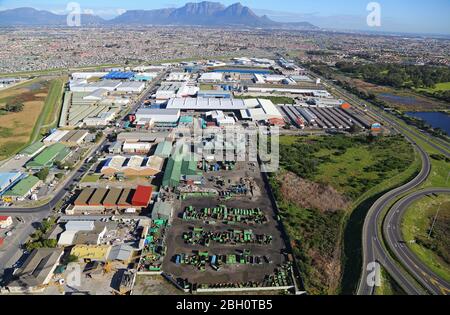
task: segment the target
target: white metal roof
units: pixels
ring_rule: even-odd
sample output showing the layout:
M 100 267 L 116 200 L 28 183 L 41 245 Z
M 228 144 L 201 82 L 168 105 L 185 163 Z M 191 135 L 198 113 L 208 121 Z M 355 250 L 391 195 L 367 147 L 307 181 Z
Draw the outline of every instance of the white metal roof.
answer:
M 125 157 L 121 156 L 116 156 L 112 158 L 111 158 L 110 162 L 104 167 L 108 167 L 117 169 L 121 167 L 125 163 L 126 159 Z M 122 146 L 120 143 L 120 147 Z
M 45 137 L 44 142 L 57 142 L 59 141 L 70 132 L 66 130 L 57 130 L 46 138 Z
M 70 221 L 66 223 L 65 228 L 66 231 L 76 231 L 74 232 L 83 231 L 90 231 L 94 229 L 95 225 L 94 221 Z
M 174 98 L 170 99 L 167 105 L 167 109 L 193 110 L 209 110 L 207 111 L 216 110 L 238 110 L 245 109 L 246 107 L 243 100 L 235 99 L 222 99 L 200 98 L 186 98 L 188 99 L 180 98 Z
M 129 168 L 133 168 L 137 169 L 141 167 L 144 161 L 144 157 L 134 156 L 128 160 L 127 167 Z
M 258 99 L 259 102 L 264 111 L 268 116 L 273 116 L 268 118 L 271 118 L 278 117 L 282 118 L 283 117 L 282 115 L 273 103 L 272 101 L 265 99 Z
M 72 245 L 75 237 L 77 233 L 77 231 L 66 231 L 62 233 L 59 238 L 58 243 L 59 246 L 63 246 Z
M 221 81 L 223 78 L 223 73 L 217 72 L 208 72 L 210 73 L 205 73 L 200 77 L 199 81 Z

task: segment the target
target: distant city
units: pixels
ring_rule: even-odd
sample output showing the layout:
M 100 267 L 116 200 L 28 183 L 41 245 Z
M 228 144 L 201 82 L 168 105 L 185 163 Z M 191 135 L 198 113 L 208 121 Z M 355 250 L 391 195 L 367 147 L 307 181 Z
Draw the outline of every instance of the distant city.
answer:
M 110 20 L 86 13 L 73 17 L 27 7 L 0 11 L 0 295 L 47 295 L 172 296 L 166 309 L 208 311 L 215 307 L 210 300 L 218 296 L 225 310 L 281 310 L 279 296 L 298 303 L 298 296 L 327 295 L 448 295 L 450 291 L 450 236 L 450 40 L 444 36 L 406 35 L 323 29 L 307 22 L 277 22 L 238 3 L 227 6 L 213 2 L 201 2 L 168 9 L 127 11 Z M 190 302 L 202 294 L 202 301 Z M 152 298 L 147 307 L 153 312 Z

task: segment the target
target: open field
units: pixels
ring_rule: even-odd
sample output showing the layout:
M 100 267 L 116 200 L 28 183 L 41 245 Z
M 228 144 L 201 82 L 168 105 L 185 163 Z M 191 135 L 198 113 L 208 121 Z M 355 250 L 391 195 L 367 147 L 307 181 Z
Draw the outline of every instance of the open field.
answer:
M 2 137 L 0 139 L 0 160 L 5 159 L 21 150 L 24 147 L 37 140 L 41 134 L 41 128 L 44 124 L 48 124 L 47 128 L 51 128 L 57 115 L 59 102 L 62 92 L 63 79 L 57 79 L 52 81 L 40 80 L 34 80 L 0 92 L 0 110 L 2 113 L 0 116 L 0 133 Z M 23 104 L 23 110 L 16 113 L 4 111 L 6 103 L 19 103 Z
M 36 136 L 43 135 L 47 134 L 51 129 L 56 127 L 58 122 L 59 117 L 62 106 L 62 99 L 63 89 L 64 85 L 68 78 L 66 77 L 61 77 L 56 79 L 51 82 L 48 94 L 45 103 L 44 107 L 36 127 L 40 128 L 40 132 L 36 132 Z
M 234 98 L 241 99 L 252 99 L 256 98 L 265 99 L 271 100 L 274 104 L 295 104 L 295 102 L 292 98 L 284 96 L 237 96 Z
M 410 131 L 407 132 L 409 136 L 411 136 L 417 144 L 421 147 L 430 155 L 431 167 L 431 171 L 429 176 L 426 181 L 422 184 L 420 188 L 441 187 L 448 187 L 450 180 L 448 177 L 450 173 L 450 161 L 443 156 L 442 153 L 437 150 L 421 139 L 417 137 L 415 133 L 411 131 L 411 127 L 405 124 L 404 122 L 397 120 L 400 124 L 408 128 Z M 439 143 L 435 142 L 434 145 L 440 146 Z
M 345 82 L 349 85 L 354 87 L 364 94 L 368 95 L 372 94 L 379 100 L 383 101 L 387 104 L 386 106 L 402 111 L 431 111 L 448 110 L 450 106 L 449 104 L 441 100 L 439 100 L 419 94 L 422 91 L 418 90 L 417 91 L 403 88 L 395 88 L 387 86 L 383 86 L 367 82 L 359 78 L 349 76 L 348 74 L 337 71 L 329 72 L 333 78 L 341 82 Z M 445 84 L 440 87 L 446 87 L 446 82 Z
M 350 81 L 360 89 L 368 93 L 372 93 L 382 100 L 386 102 L 388 106 L 403 111 L 433 111 L 449 109 L 449 105 L 444 103 L 443 101 L 438 101 L 413 92 L 408 90 L 398 89 L 390 88 L 392 87 L 380 86 L 365 82 L 359 79 L 350 79 Z
M 133 295 L 182 295 L 185 293 L 178 289 L 171 283 L 162 276 L 160 275 L 151 276 L 145 275 L 138 275 L 136 279 L 135 285 L 133 291 Z
M 447 83 L 439 83 L 433 88 L 424 88 L 416 89 L 419 91 L 423 91 L 431 93 L 442 91 L 446 91 L 450 90 L 450 82 L 445 82 Z
M 43 82 L 39 82 L 10 89 L 0 92 L 0 108 L 4 108 L 5 104 L 12 100 L 17 100 L 25 106 L 21 112 L 15 113 L 4 112 L 0 117 L 1 134 L 0 141 L 0 160 L 5 159 L 14 154 L 27 145 L 33 132 L 36 122 L 44 106 L 45 101 L 45 97 L 40 96 L 36 96 L 36 94 L 48 93 L 48 87 Z
M 294 245 L 294 253 L 297 258 L 306 288 L 310 294 L 324 294 L 351 293 L 353 284 L 359 276 L 361 243 L 360 235 L 365 214 L 375 199 L 387 189 L 400 185 L 415 175 L 420 166 L 410 145 L 400 137 L 387 137 L 378 139 L 372 142 L 367 142 L 359 137 L 309 137 L 305 138 L 283 137 L 281 141 L 281 162 L 282 168 L 312 182 L 320 183 L 323 187 L 315 192 L 307 192 L 308 200 L 317 198 L 334 201 L 330 203 L 338 205 L 340 200 L 347 201 L 338 209 L 329 206 L 326 210 L 303 202 L 302 198 L 291 199 L 286 192 L 289 188 L 287 182 L 280 179 L 280 174 L 272 178 L 272 183 L 288 233 Z M 298 186 L 292 185 L 291 189 L 298 192 Z M 336 193 L 329 193 L 332 188 Z
M 450 195 L 440 195 L 438 196 L 427 196 L 411 205 L 408 209 L 403 219 L 401 228 L 405 240 L 412 251 L 432 270 L 446 281 L 450 281 L 450 259 L 449 255 L 450 249 L 449 229 L 450 223 Z M 438 209 L 440 209 L 432 235 L 429 238 L 429 232 Z M 414 241 L 414 243 L 409 242 Z

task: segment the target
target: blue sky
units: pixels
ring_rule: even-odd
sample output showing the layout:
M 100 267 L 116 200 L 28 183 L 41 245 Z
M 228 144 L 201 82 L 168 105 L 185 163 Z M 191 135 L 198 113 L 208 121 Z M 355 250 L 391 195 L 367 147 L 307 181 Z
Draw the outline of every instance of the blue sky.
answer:
M 250 7 L 258 14 L 266 14 L 277 21 L 307 21 L 325 28 L 366 30 L 370 29 L 366 24 L 366 17 L 368 13 L 366 7 L 370 0 L 242 0 L 241 3 Z M 371 30 L 405 32 L 450 34 L 450 0 L 378 0 L 381 6 L 382 14 L 382 27 Z M 83 9 L 93 10 L 95 14 L 105 17 L 110 18 L 126 9 L 153 9 L 167 7 L 179 7 L 185 4 L 189 0 L 77 0 Z M 0 10 L 5 9 L 26 6 L 53 11 L 57 13 L 63 13 L 69 0 L 0 0 Z M 227 5 L 237 2 L 237 0 L 220 0 L 223 4 Z

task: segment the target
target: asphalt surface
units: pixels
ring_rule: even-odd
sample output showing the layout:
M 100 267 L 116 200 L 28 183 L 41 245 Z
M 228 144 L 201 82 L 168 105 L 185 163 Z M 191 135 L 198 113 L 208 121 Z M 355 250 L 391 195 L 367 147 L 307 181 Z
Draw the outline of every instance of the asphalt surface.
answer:
M 78 183 L 89 170 L 89 166 L 84 163 L 80 163 L 78 169 L 74 170 L 48 203 L 44 205 L 32 208 L 18 208 L 14 207 L 4 208 L 0 208 L 0 215 L 5 215 L 15 217 L 19 216 L 25 221 L 17 226 L 12 236 L 7 238 L 0 251 L 0 276 L 4 280 L 10 276 L 13 269 L 12 264 L 24 257 L 21 250 L 21 245 L 26 242 L 29 236 L 35 229 L 35 223 L 41 222 L 44 218 L 48 217 L 61 200 L 63 200 L 70 191 L 70 187 Z M 156 86 L 167 72 L 165 72 L 158 77 L 155 81 L 151 83 L 148 87 L 133 105 L 129 113 L 133 113 L 156 87 Z M 91 153 L 85 159 L 95 156 L 98 150 L 107 143 L 107 139 L 105 139 L 91 149 Z M 126 113 L 118 120 L 124 120 L 128 114 Z M 109 129 L 103 132 L 108 135 Z
M 378 115 L 402 133 L 415 147 L 420 154 L 422 161 L 422 168 L 419 174 L 410 182 L 389 192 L 376 201 L 369 211 L 363 229 L 363 270 L 357 293 L 361 295 L 373 295 L 375 287 L 368 285 L 366 280 L 371 272 L 365 269 L 370 262 L 379 262 L 401 287 L 410 295 L 421 295 L 427 293 L 421 288 L 417 287 L 412 279 L 401 268 L 387 252 L 382 243 L 383 237 L 378 228 L 383 210 L 391 203 L 426 181 L 431 170 L 430 160 L 427 153 L 413 141 L 406 132 L 412 131 L 400 125 L 390 118 L 383 112 L 377 111 Z M 439 278 L 418 260 L 412 253 L 408 251 L 406 246 L 396 246 L 401 239 L 400 226 L 402 210 L 406 210 L 407 206 L 414 201 L 414 197 L 420 198 L 424 195 L 419 193 L 410 195 L 398 203 L 394 207 L 387 215 L 384 228 L 388 244 L 405 267 L 416 276 L 416 279 L 423 283 L 428 290 L 435 294 L 445 294 L 450 292 L 448 283 Z M 0 214 L 7 215 L 49 213 L 66 194 L 69 187 L 82 178 L 87 170 L 83 164 L 71 177 L 66 184 L 64 189 L 60 190 L 48 204 L 34 208 L 0 208 Z M 439 140 L 440 146 L 430 141 L 419 132 L 414 135 L 448 157 L 450 157 L 450 145 L 443 141 Z M 133 106 L 131 113 L 146 99 L 147 93 Z M 146 90 L 149 91 L 156 86 L 158 79 Z M 341 91 L 346 96 L 359 104 L 355 98 Z M 107 142 L 104 140 L 99 147 L 103 146 Z M 427 194 L 440 191 L 432 190 Z M 97 151 L 93 150 L 91 156 Z
M 424 190 L 418 191 L 407 196 L 395 204 L 392 209 L 385 218 L 385 222 L 383 226 L 383 233 L 387 245 L 396 257 L 405 264 L 408 270 L 413 276 L 418 281 L 432 294 L 437 295 L 450 295 L 450 284 L 437 275 L 427 266 L 410 250 L 402 236 L 401 229 L 401 224 L 403 216 L 410 205 L 416 201 L 432 194 L 450 194 L 450 188 L 431 188 Z
M 382 218 L 383 210 L 390 204 L 403 195 L 406 194 L 426 181 L 431 170 L 431 163 L 428 155 L 408 134 L 413 133 L 418 138 L 449 158 L 450 156 L 450 148 L 449 144 L 439 139 L 433 139 L 435 142 L 430 141 L 427 135 L 420 132 L 414 132 L 407 128 L 399 124 L 387 114 L 380 110 L 373 110 L 395 129 L 405 136 L 414 146 L 419 153 L 422 161 L 422 168 L 419 174 L 410 182 L 400 187 L 389 192 L 376 201 L 369 211 L 364 224 L 363 233 L 363 267 L 362 274 L 358 288 L 357 295 L 373 295 L 375 287 L 369 286 L 366 280 L 372 270 L 367 270 L 366 266 L 372 262 L 377 262 L 384 267 L 394 280 L 404 289 L 407 294 L 414 295 L 420 295 L 428 293 L 421 288 L 417 287 L 410 275 L 406 275 L 402 269 L 383 246 L 383 237 L 378 228 Z M 422 283 L 433 282 L 431 291 L 428 284 L 425 287 L 434 294 L 439 294 L 445 286 L 445 281 L 438 278 L 435 274 L 431 275 L 429 270 L 419 268 L 422 267 L 427 267 L 423 264 L 415 264 L 405 255 L 398 256 L 394 250 L 394 254 L 404 267 Z M 386 224 L 392 230 L 400 231 L 400 221 Z M 386 216 L 390 217 L 395 209 L 391 209 Z M 358 102 L 354 97 L 349 96 L 353 101 Z M 394 243 L 387 246 L 396 248 Z M 342 94 L 348 96 L 347 92 Z M 414 256 L 410 252 L 410 256 Z M 417 257 L 414 261 L 418 261 Z
M 57 192 L 50 202 L 44 205 L 38 207 L 30 208 L 17 208 L 13 207 L 9 208 L 0 208 L 0 215 L 7 215 L 28 214 L 46 212 L 50 213 L 62 198 L 63 199 L 68 191 L 68 187 L 69 187 L 80 181 L 85 174 L 88 170 L 88 168 L 83 162 L 79 168 L 75 171 L 67 181 L 63 187 Z M 143 94 L 135 103 L 132 107 L 129 112 L 135 112 L 136 110 L 148 96 L 149 93 L 154 89 L 161 79 L 168 72 L 164 72 L 152 83 L 149 86 Z M 107 142 L 106 138 L 92 150 L 90 155 L 86 156 L 85 159 L 87 159 L 94 156 L 98 150 L 98 149 L 103 147 Z M 121 120 L 125 119 L 128 114 L 129 113 L 125 113 L 120 119 Z
M 416 287 L 414 283 L 401 269 L 387 252 L 383 246 L 383 237 L 379 229 L 379 224 L 382 219 L 383 210 L 392 202 L 401 196 L 422 184 L 428 177 L 431 170 L 431 166 L 429 158 L 425 151 L 418 147 L 416 147 L 420 154 L 422 161 L 422 168 L 419 174 L 410 182 L 389 192 L 378 199 L 370 209 L 366 218 L 363 229 L 363 269 L 357 293 L 360 295 L 373 295 L 376 287 L 368 285 L 367 278 L 372 270 L 367 270 L 366 266 L 372 262 L 376 262 L 383 266 L 399 285 L 410 295 L 421 295 L 426 293 L 424 291 Z

